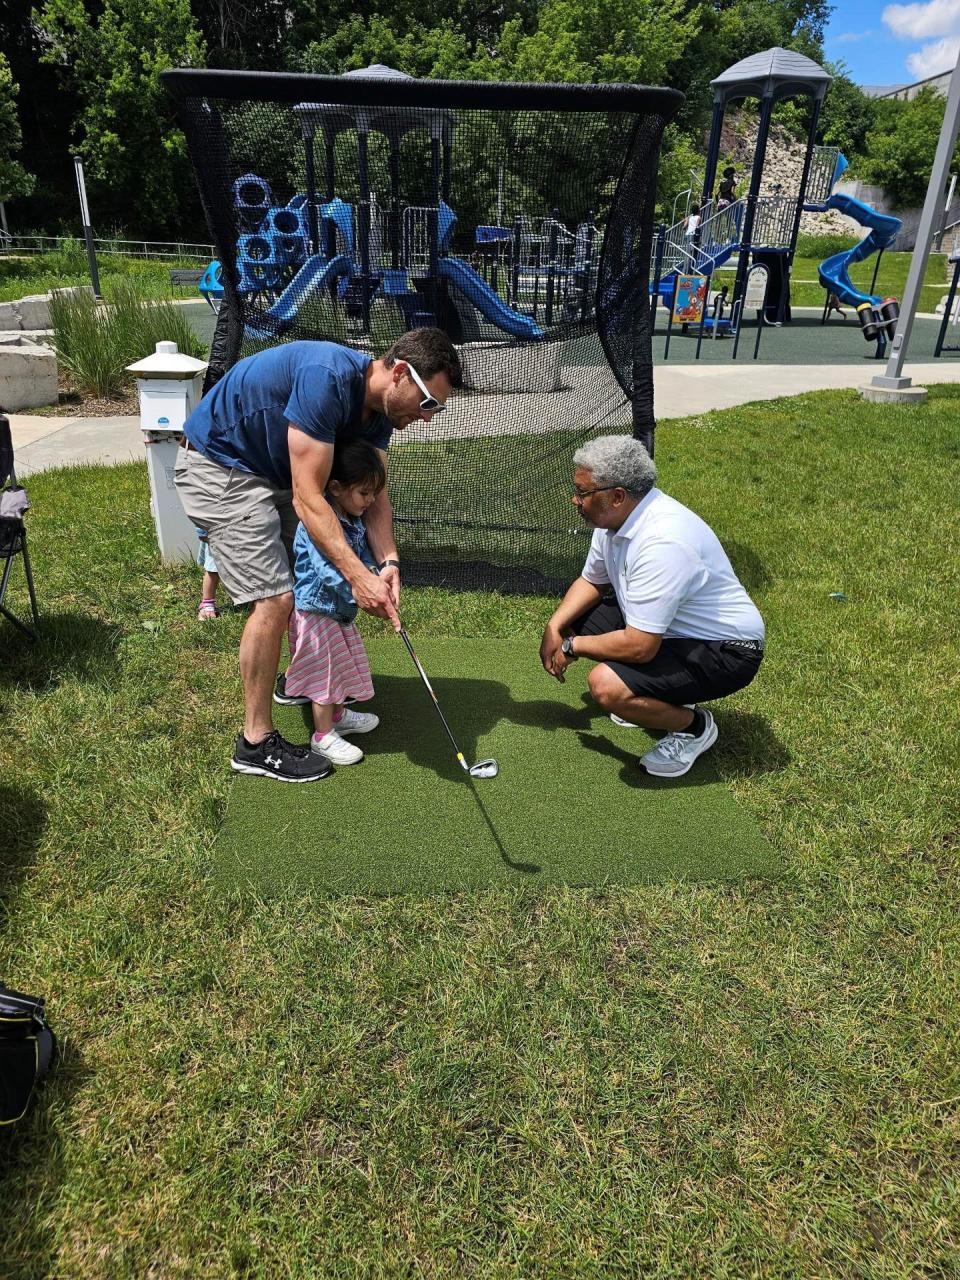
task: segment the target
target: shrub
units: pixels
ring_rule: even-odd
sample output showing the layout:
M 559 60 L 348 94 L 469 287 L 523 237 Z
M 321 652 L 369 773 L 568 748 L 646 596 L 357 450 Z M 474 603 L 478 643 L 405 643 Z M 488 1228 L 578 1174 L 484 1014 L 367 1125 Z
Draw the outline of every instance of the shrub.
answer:
M 51 319 L 54 331 L 54 343 L 60 363 L 68 370 L 79 391 L 102 397 L 115 396 L 130 379 L 125 370 L 127 365 L 152 353 L 158 341 L 173 340 L 181 352 L 202 358 L 205 350 L 192 331 L 182 309 L 171 302 L 154 302 L 145 297 L 132 280 L 118 280 L 113 289 L 111 302 L 100 304 L 89 294 L 54 296 L 51 302 Z

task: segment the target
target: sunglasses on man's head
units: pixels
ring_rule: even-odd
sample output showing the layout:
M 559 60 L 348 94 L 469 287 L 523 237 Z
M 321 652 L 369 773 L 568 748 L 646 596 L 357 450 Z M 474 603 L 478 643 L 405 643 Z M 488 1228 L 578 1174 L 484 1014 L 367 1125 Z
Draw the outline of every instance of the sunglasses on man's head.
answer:
M 419 407 L 421 411 L 436 414 L 443 412 L 448 407 L 431 394 L 415 369 L 410 363 L 406 361 L 406 368 L 411 378 L 422 393 L 424 397 L 421 401 Z

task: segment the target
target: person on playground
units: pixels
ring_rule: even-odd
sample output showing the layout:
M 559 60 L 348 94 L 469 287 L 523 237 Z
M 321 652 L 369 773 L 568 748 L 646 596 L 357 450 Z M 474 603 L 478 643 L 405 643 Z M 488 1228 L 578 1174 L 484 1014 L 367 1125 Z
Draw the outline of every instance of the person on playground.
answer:
M 291 660 L 286 673 L 285 692 L 290 700 L 311 702 L 314 726 L 310 749 L 336 766 L 360 763 L 365 755 L 357 745 L 346 740 L 346 735 L 369 733 L 380 724 L 376 714 L 355 711 L 345 703 L 370 700 L 374 693 L 369 663 L 356 624 L 357 605 L 346 579 L 315 545 L 301 521 L 294 536 L 294 601 L 288 629 Z M 326 494 L 351 549 L 371 571 L 376 567 L 367 540 L 364 517 L 386 484 L 386 471 L 378 451 L 370 442 L 357 439 L 335 448 Z
M 379 450 L 386 468 L 390 435 L 416 421 L 430 422 L 463 379 L 458 354 L 445 334 L 434 327 L 405 333 L 378 359 L 331 342 L 303 341 L 283 344 L 238 361 L 208 392 L 186 422 L 175 466 L 175 481 L 185 512 L 207 535 L 224 586 L 234 603 L 252 605 L 239 648 L 246 717 L 231 760 L 233 769 L 289 782 L 308 782 L 326 776 L 332 768 L 324 757 L 288 742 L 273 728 L 271 704 L 282 638 L 293 604 L 292 543 L 299 518 L 315 545 L 348 581 L 358 607 L 399 627 L 400 571 L 388 488 L 384 486 L 365 515 L 369 544 L 381 570 L 377 577 L 353 551 L 325 494 L 336 442 L 359 436 Z
M 724 169 L 722 173 L 723 180 L 719 185 L 717 197 L 717 211 L 724 210 L 736 201 L 735 170 L 732 166 Z
M 641 442 L 626 436 L 604 436 L 587 443 L 574 454 L 573 501 L 581 517 L 595 529 L 582 575 L 572 584 L 544 630 L 539 656 L 546 671 L 562 683 L 567 666 L 581 657 L 595 661 L 588 683 L 592 696 L 618 726 L 663 731 L 664 735 L 639 761 L 648 774 L 679 778 L 717 740 L 718 730 L 712 714 L 697 704 L 723 697 L 747 686 L 756 675 L 763 657 L 765 632 L 762 617 L 737 577 L 716 535 L 700 517 L 656 487 L 656 468 Z

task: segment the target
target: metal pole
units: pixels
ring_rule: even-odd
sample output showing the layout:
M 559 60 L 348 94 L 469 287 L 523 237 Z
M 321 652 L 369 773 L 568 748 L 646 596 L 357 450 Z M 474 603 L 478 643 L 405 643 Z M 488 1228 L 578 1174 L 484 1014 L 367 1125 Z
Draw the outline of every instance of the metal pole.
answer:
M 911 379 L 902 373 L 933 233 L 960 124 L 960 56 L 951 77 L 945 112 L 905 289 L 903 302 L 885 373 L 872 378 L 870 386 L 886 390 L 900 390 L 911 386 Z
M 942 240 L 948 221 L 950 208 L 952 204 L 957 178 L 956 173 L 952 173 L 950 178 L 950 182 L 948 192 L 944 203 L 943 214 L 941 221 L 939 230 L 937 234 L 936 247 L 937 252 L 941 251 Z M 2 212 L 2 205 L 0 205 L 0 212 Z
M 102 300 L 93 236 L 85 187 L 82 159 L 79 155 L 74 155 L 73 158 L 80 202 L 81 214 L 89 268 L 94 294 L 97 300 Z

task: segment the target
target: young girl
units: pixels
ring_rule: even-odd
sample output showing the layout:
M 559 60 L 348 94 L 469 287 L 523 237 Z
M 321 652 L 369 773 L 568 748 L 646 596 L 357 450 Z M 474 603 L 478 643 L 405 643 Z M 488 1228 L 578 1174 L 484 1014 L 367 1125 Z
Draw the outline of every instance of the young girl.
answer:
M 202 594 L 198 609 L 198 620 L 203 621 L 216 619 L 219 615 L 216 603 L 216 595 L 220 580 L 216 562 L 210 550 L 205 530 L 196 529 L 200 540 L 197 564 L 203 569 Z
M 364 701 L 374 696 L 370 670 L 362 640 L 354 623 L 357 607 L 348 582 L 315 546 L 302 523 L 297 528 L 294 541 L 295 606 L 289 624 L 289 644 L 292 657 L 286 673 L 285 692 L 289 698 L 307 697 L 311 702 L 315 729 L 310 748 L 336 765 L 356 764 L 362 760 L 365 753 L 343 735 L 369 732 L 379 725 L 379 717 L 344 706 L 347 701 Z M 367 543 L 363 515 L 386 484 L 385 470 L 377 450 L 368 442 L 357 439 L 335 450 L 326 496 L 338 518 L 348 545 L 372 569 L 376 563 Z

